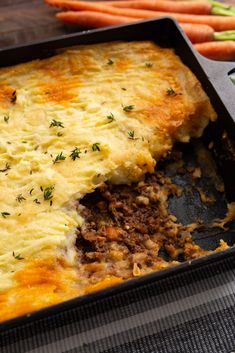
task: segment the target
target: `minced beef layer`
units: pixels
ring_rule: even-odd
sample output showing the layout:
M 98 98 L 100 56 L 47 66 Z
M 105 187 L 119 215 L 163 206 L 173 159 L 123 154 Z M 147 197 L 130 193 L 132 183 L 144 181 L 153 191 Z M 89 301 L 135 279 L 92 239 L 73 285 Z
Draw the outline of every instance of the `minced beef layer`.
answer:
M 89 283 L 94 283 L 110 275 L 128 279 L 134 276 L 138 276 L 170 266 L 182 261 L 192 259 L 208 253 L 193 242 L 191 233 L 196 225 L 182 225 L 168 209 L 168 198 L 173 195 L 179 196 L 181 192 L 180 188 L 161 172 L 146 176 L 144 181 L 130 185 L 116 185 L 104 184 L 92 194 L 85 197 L 78 205 L 79 212 L 85 220 L 82 228 L 78 230 L 76 244 L 78 251 L 80 269 L 89 279 Z

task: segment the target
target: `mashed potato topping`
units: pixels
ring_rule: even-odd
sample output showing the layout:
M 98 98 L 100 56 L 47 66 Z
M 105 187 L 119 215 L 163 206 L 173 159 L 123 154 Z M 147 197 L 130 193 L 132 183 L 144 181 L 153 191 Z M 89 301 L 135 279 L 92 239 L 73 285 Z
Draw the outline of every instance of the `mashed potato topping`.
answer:
M 162 49 L 150 41 L 138 42 L 117 42 L 69 48 L 50 58 L 0 69 L 0 228 L 0 320 L 6 319 L 50 305 L 84 293 L 83 280 L 78 277 L 77 269 L 78 259 L 75 245 L 76 229 L 82 225 L 83 220 L 76 210 L 76 201 L 107 180 L 113 183 L 128 183 L 139 180 L 145 173 L 154 171 L 155 163 L 170 151 L 175 141 L 187 142 L 192 137 L 200 136 L 209 120 L 214 120 L 216 115 L 207 97 L 196 78 L 171 49 Z M 106 285 L 118 282 L 123 279 L 108 278 Z

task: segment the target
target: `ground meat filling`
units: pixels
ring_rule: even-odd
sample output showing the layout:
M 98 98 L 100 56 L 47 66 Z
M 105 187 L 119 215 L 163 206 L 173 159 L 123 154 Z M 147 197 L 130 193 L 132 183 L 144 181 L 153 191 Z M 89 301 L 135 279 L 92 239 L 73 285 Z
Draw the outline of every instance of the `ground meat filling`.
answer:
M 194 244 L 191 235 L 193 227 L 189 225 L 185 226 L 177 222 L 176 217 L 169 212 L 168 205 L 168 198 L 172 195 L 180 196 L 181 191 L 178 186 L 172 183 L 171 179 L 160 172 L 146 176 L 144 180 L 137 184 L 117 186 L 105 184 L 92 194 L 85 197 L 78 206 L 79 212 L 85 219 L 82 228 L 78 230 L 76 243 L 78 251 L 80 270 L 84 270 L 93 283 L 109 275 L 120 277 L 126 279 L 148 273 L 175 264 L 179 261 L 188 260 L 199 256 L 205 253 L 200 247 Z

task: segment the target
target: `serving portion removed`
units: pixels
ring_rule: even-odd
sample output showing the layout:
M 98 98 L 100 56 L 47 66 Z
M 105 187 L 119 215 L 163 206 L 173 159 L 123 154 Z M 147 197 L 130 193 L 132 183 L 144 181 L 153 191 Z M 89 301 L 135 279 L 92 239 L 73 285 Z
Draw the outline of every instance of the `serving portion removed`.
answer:
M 87 213 L 78 201 L 86 195 L 108 184 L 128 184 L 141 181 L 146 173 L 153 173 L 158 161 L 167 157 L 176 141 L 187 142 L 193 137 L 200 137 L 208 122 L 216 120 L 216 115 L 207 96 L 196 77 L 181 61 L 172 49 L 161 48 L 150 41 L 115 42 L 74 47 L 62 50 L 52 57 L 0 69 L 0 122 L 1 126 L 0 177 L 0 320 L 4 320 L 37 310 L 121 281 L 135 275 L 131 268 L 126 276 L 121 271 L 114 273 L 108 269 L 119 255 L 115 247 L 101 276 L 92 276 L 100 269 L 96 258 L 84 261 L 84 229 L 91 231 L 94 243 L 101 235 L 95 232 L 94 224 L 86 227 Z M 109 229 L 101 222 L 102 237 L 111 237 L 113 242 L 123 242 L 122 223 L 114 229 L 115 224 L 105 217 Z M 174 188 L 168 179 L 164 192 L 158 194 L 163 204 Z M 142 190 L 139 195 L 139 204 L 143 206 L 151 195 L 142 195 Z M 136 255 L 136 241 L 141 235 L 135 233 L 132 254 Z M 154 250 L 153 239 L 145 239 L 149 247 Z M 176 219 L 169 217 L 169 224 L 176 228 Z M 101 202 L 100 214 L 108 212 Z M 151 256 L 159 257 L 156 247 Z M 152 271 L 169 265 L 151 267 Z M 111 250 L 104 246 L 102 252 Z M 135 271 L 142 271 L 135 265 Z

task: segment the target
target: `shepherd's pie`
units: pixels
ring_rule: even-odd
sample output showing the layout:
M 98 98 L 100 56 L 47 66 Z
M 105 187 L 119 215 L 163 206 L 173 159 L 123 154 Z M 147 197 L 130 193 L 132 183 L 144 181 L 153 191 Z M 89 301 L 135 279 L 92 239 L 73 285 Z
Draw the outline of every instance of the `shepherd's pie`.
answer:
M 191 137 L 199 137 L 210 120 L 216 120 L 216 115 L 205 92 L 194 75 L 171 49 L 164 49 L 149 41 L 115 42 L 74 47 L 62 50 L 56 56 L 0 69 L 0 228 L 0 319 L 4 320 L 64 301 L 70 298 L 122 281 L 123 277 L 107 275 L 103 280 L 91 280 L 79 269 L 79 250 L 76 244 L 77 230 L 82 226 L 84 219 L 77 209 L 77 201 L 107 181 L 112 184 L 127 184 L 140 181 L 144 174 L 153 172 L 157 161 L 167 156 L 175 141 L 188 142 Z

